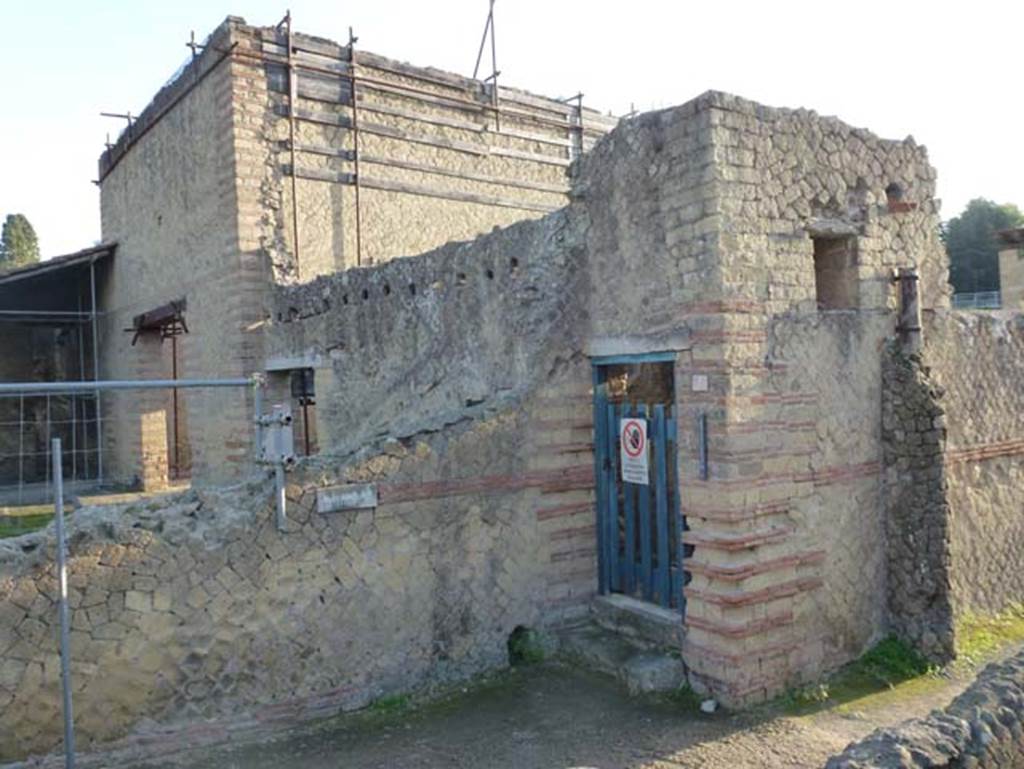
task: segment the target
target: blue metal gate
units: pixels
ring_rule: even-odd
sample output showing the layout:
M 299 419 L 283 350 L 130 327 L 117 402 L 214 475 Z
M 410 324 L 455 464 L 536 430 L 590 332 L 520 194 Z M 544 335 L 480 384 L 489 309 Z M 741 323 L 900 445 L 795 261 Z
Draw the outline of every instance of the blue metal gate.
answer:
M 685 608 L 682 534 L 685 525 L 679 509 L 676 457 L 676 422 L 673 403 L 631 403 L 629 393 L 610 394 L 606 367 L 598 364 L 595 368 L 595 393 L 594 416 L 598 506 L 599 588 L 601 593 L 618 592 L 681 611 Z M 631 418 L 645 422 L 647 430 L 649 476 L 647 485 L 623 481 L 620 457 L 620 426 L 622 420 Z M 645 361 L 631 362 L 635 367 Z

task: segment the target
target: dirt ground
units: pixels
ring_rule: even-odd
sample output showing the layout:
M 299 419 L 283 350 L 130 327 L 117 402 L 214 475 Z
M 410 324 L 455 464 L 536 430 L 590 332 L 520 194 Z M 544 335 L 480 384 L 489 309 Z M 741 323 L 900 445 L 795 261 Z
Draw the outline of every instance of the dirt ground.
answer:
M 613 680 L 554 662 L 512 671 L 437 703 L 350 715 L 317 724 L 268 743 L 199 750 L 177 756 L 172 762 L 133 764 L 151 769 L 268 769 L 277 767 L 380 769 L 398 767 L 414 769 L 449 769 L 453 767 L 537 769 L 632 768 L 641 769 L 731 769 L 821 767 L 828 757 L 879 726 L 890 725 L 944 706 L 968 684 L 971 674 L 949 678 L 929 676 L 868 697 L 808 715 L 792 715 L 780 704 L 745 713 L 703 715 L 690 704 L 667 698 L 632 698 Z

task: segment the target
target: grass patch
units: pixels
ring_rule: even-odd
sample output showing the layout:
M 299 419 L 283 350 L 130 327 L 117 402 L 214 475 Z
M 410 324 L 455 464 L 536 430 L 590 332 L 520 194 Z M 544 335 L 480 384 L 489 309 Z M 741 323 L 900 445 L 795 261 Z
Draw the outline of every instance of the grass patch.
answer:
M 508 657 L 510 665 L 514 666 L 526 664 L 536 664 L 542 662 L 545 657 L 544 647 L 539 634 L 535 630 L 521 626 L 514 629 L 507 642 Z
M 985 661 L 1001 648 L 1012 643 L 1024 641 L 1024 605 L 1016 604 L 998 614 L 985 616 L 981 615 L 966 614 L 957 622 L 956 641 L 958 663 L 974 667 Z
M 0 507 L 0 539 L 18 536 L 44 528 L 54 518 L 54 503 L 47 504 Z M 74 507 L 65 501 L 65 514 L 69 517 L 74 511 Z
M 374 700 L 369 706 L 368 711 L 376 715 L 383 715 L 388 716 L 400 713 L 408 709 L 411 703 L 409 696 L 397 694 L 395 695 L 387 695 Z
M 677 689 L 664 695 L 665 701 L 682 710 L 688 712 L 699 712 L 702 699 L 701 695 L 694 691 L 688 684 L 685 683 Z
M 877 644 L 856 660 L 822 682 L 790 690 L 782 698 L 781 704 L 786 711 L 797 714 L 805 714 L 831 707 L 844 705 L 871 695 L 890 690 L 921 678 L 935 671 L 926 659 L 916 651 L 894 637 L 889 637 Z
M 48 513 L 20 515 L 8 518 L 0 518 L 0 539 L 18 536 L 44 528 L 53 519 L 53 512 Z

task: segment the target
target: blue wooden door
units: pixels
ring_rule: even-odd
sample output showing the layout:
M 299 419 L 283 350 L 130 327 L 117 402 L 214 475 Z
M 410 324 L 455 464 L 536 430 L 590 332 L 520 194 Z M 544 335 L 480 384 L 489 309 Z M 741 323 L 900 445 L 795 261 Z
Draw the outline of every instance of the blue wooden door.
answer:
M 595 362 L 594 395 L 595 454 L 598 504 L 599 588 L 601 593 L 617 592 L 681 611 L 685 609 L 682 533 L 685 525 L 679 509 L 676 456 L 676 423 L 670 359 L 600 358 Z M 623 420 L 638 420 L 647 427 L 647 484 L 624 481 L 622 472 L 620 430 Z

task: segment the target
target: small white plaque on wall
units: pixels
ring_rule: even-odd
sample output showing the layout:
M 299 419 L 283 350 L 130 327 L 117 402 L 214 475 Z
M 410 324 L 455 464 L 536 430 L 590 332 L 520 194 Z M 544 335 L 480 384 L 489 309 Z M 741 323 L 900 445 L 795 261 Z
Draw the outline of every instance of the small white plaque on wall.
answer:
M 317 489 L 317 510 L 320 514 L 358 509 L 371 509 L 377 507 L 378 499 L 376 485 L 372 483 L 363 483 L 359 484 L 347 484 Z
M 706 392 L 709 388 L 709 383 L 708 376 L 704 374 L 692 374 L 692 392 Z

